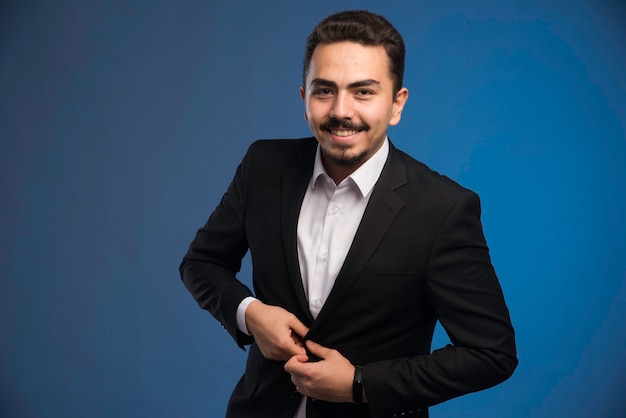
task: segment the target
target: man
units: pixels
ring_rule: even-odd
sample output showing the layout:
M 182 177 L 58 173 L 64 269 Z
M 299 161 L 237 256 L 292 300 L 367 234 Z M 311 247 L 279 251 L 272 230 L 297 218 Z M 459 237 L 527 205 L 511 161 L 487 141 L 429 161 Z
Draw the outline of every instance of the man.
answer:
M 258 141 L 251 145 L 220 204 L 194 238 L 180 268 L 183 281 L 198 303 L 218 319 L 241 348 L 251 343 L 246 370 L 229 401 L 227 417 L 245 418 L 428 416 L 428 406 L 494 385 L 509 377 L 517 365 L 513 328 L 483 235 L 478 195 L 435 173 L 394 147 L 387 137 L 387 126 L 398 124 L 409 92 L 402 85 L 405 46 L 399 33 L 382 17 L 361 10 L 335 13 L 318 24 L 307 40 L 301 91 L 307 121 L 314 139 Z M 248 250 L 252 255 L 254 294 L 235 277 Z M 436 319 L 441 322 L 453 343 L 431 353 L 430 346 Z

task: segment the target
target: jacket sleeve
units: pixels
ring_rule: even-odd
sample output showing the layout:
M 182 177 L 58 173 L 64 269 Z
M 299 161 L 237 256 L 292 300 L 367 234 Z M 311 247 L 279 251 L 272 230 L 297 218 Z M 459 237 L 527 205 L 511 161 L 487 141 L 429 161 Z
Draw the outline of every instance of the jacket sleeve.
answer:
M 364 369 L 364 384 L 373 417 L 386 417 L 431 406 L 461 395 L 491 387 L 507 379 L 517 366 L 514 332 L 499 283 L 491 263 L 480 220 L 480 204 L 477 194 L 468 191 L 461 196 L 451 208 L 435 239 L 428 264 L 426 284 L 429 299 L 439 320 L 446 331 L 452 344 L 434 351 L 430 355 L 393 359 L 367 364 Z
M 184 284 L 201 308 L 208 310 L 232 336 L 240 347 L 252 342 L 252 338 L 238 330 L 236 316 L 237 307 L 244 298 L 252 295 L 250 289 L 239 281 L 235 275 L 240 271 L 242 259 L 248 250 L 248 246 L 244 224 L 246 208 L 246 186 L 253 144 L 237 169 L 234 178 L 219 204 L 203 227 L 198 230 L 180 266 L 180 274 Z

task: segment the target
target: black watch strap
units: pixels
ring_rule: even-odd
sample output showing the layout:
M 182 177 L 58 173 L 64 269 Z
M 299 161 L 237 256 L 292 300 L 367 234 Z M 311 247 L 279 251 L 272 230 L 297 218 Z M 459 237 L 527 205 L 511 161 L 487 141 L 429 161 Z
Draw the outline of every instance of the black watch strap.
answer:
M 363 381 L 362 376 L 363 366 L 355 366 L 355 372 L 353 382 L 353 403 L 358 404 L 362 404 L 363 400 Z

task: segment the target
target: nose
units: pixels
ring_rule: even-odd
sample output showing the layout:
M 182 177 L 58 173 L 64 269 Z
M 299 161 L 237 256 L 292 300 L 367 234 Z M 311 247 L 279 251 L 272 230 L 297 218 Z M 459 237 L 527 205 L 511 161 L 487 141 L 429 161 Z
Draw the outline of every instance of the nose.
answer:
M 354 110 L 352 104 L 351 96 L 344 92 L 340 92 L 336 95 L 331 109 L 330 116 L 337 119 L 351 119 L 353 116 L 353 112 Z

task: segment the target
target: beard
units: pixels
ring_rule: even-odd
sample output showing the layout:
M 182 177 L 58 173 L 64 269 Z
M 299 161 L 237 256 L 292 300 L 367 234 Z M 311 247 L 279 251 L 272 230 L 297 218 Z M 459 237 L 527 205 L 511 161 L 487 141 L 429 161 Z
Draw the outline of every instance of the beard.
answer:
M 321 150 L 324 160 L 332 164 L 343 167 L 353 167 L 362 164 L 366 159 L 368 155 L 368 150 L 366 149 L 357 154 L 350 154 L 350 146 L 334 145 L 331 150 L 321 146 Z
M 365 161 L 369 151 L 366 149 L 356 154 L 350 154 L 351 146 L 347 145 L 334 144 L 330 149 L 322 148 L 322 154 L 326 161 L 341 167 L 350 167 L 359 165 Z M 359 132 L 363 131 L 367 131 L 371 128 L 367 124 L 363 123 L 358 124 L 346 119 L 329 118 L 327 121 L 321 124 L 320 128 L 325 131 L 329 131 L 334 129 L 351 130 Z

